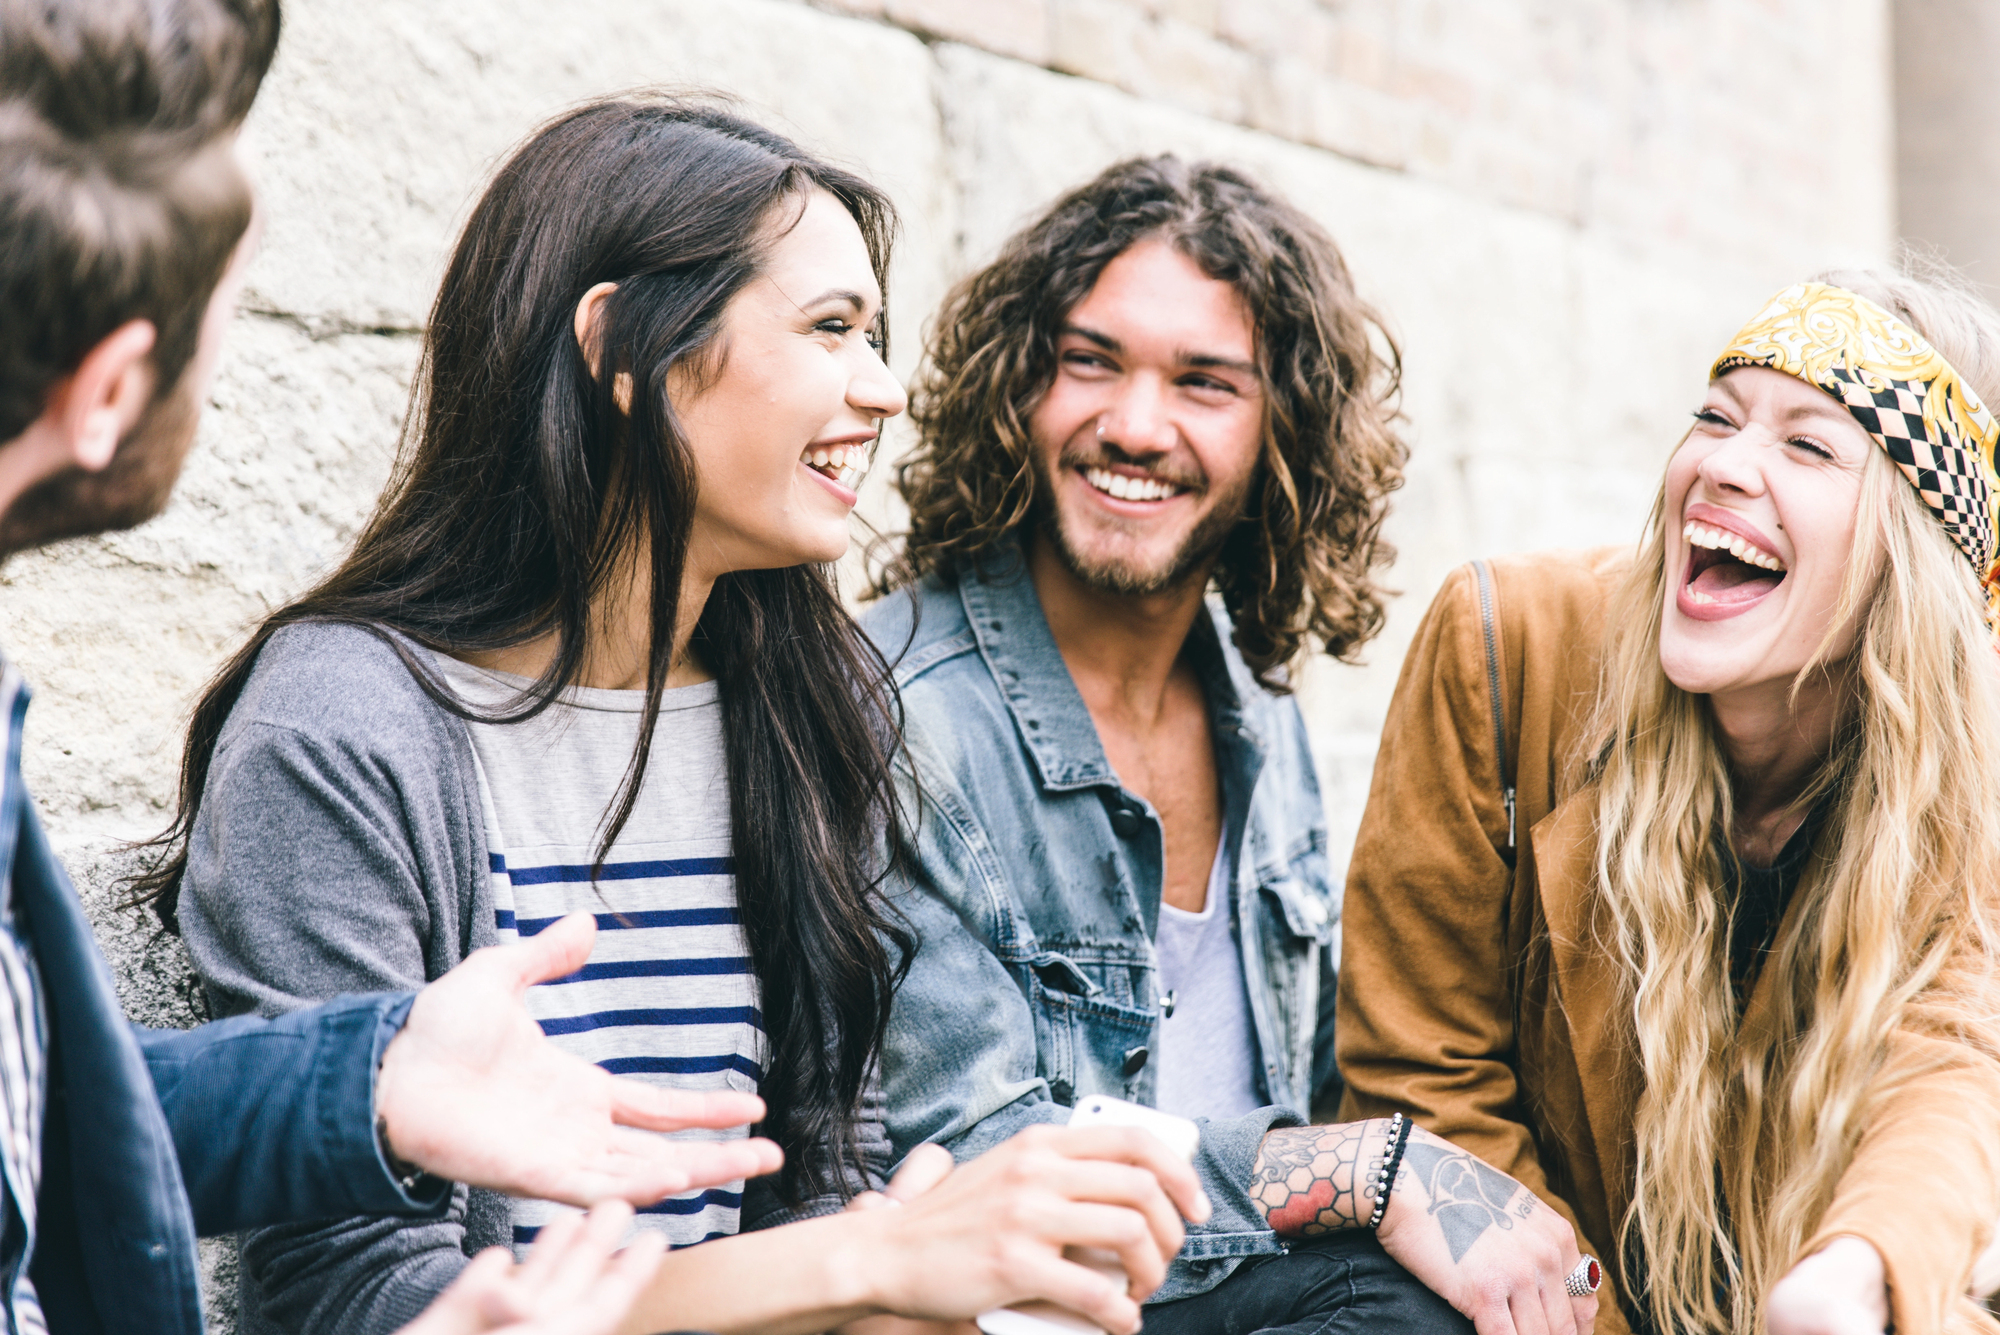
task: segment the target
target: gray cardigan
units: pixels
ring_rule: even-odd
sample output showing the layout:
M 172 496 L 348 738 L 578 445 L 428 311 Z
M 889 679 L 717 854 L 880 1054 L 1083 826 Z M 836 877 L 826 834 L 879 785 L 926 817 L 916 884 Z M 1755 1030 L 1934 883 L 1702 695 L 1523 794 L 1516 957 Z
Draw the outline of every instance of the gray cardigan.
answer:
M 467 725 L 428 697 L 388 643 L 368 631 L 329 623 L 282 628 L 267 644 L 221 733 L 192 835 L 179 913 L 182 930 L 216 1016 L 286 1013 L 340 994 L 414 990 L 497 938 L 481 806 Z M 348 1219 L 256 1230 L 241 1238 L 241 1335 L 386 1335 L 410 1321 L 460 1272 L 471 1252 L 511 1239 L 505 1200 L 461 1185 L 442 1220 Z M 746 1231 L 841 1209 L 838 1192 L 787 1207 L 764 1179 L 746 1187 L 741 1224 Z M 849 1191 L 881 1183 L 889 1156 L 879 1092 L 871 1085 L 856 1132 L 867 1166 L 866 1182 L 843 1170 Z

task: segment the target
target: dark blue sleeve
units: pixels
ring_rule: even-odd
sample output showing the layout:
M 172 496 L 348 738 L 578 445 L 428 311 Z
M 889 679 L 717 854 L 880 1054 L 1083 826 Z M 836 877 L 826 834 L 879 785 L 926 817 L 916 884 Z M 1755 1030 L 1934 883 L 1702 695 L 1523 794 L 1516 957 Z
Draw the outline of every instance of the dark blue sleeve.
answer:
M 406 1019 L 413 997 L 407 993 L 350 997 L 271 1019 L 243 1015 L 182 1032 L 134 1029 L 171 1131 L 199 1234 L 209 1235 L 286 1222 L 363 1215 L 435 1216 L 445 1211 L 451 1183 L 426 1176 L 405 1191 L 382 1156 L 375 1130 L 374 1081 L 383 1051 Z

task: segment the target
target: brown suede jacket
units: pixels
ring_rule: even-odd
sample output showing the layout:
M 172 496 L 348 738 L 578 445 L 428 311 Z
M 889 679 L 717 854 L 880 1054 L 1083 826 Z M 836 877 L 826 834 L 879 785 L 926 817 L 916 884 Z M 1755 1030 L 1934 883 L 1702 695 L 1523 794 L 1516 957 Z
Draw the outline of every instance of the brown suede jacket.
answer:
M 1643 1079 L 1611 958 L 1598 944 L 1607 918 L 1593 889 L 1593 815 L 1587 793 L 1570 797 L 1577 751 L 1595 699 L 1608 604 L 1628 558 L 1619 550 L 1518 555 L 1489 562 L 1499 637 L 1499 687 L 1517 792 L 1516 855 L 1510 859 L 1478 578 L 1470 566 L 1453 574 L 1431 607 L 1406 658 L 1386 724 L 1346 889 L 1336 1031 L 1346 1119 L 1402 1111 L 1521 1181 L 1574 1223 L 1583 1251 L 1610 1260 L 1633 1185 L 1631 1126 Z M 1993 983 L 1957 962 L 1906 1010 L 1872 1094 L 1876 1111 L 1806 1255 L 1843 1233 L 1868 1239 L 1885 1258 L 1897 1335 L 2000 1330 L 1965 1294 L 1972 1264 L 2000 1214 L 2000 1063 L 1954 1036 L 1969 999 L 1998 1007 Z M 1607 1280 L 1596 1330 L 1627 1335 L 1637 1308 Z M 1776 1002 L 1762 978 L 1749 996 L 1745 1024 Z

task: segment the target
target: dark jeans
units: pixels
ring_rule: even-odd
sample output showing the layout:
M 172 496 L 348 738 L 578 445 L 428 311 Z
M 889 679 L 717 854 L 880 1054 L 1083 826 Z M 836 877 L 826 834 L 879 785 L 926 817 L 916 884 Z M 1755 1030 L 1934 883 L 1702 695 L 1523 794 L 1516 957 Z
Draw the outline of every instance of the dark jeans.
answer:
M 1352 1230 L 1293 1243 L 1288 1254 L 1246 1262 L 1212 1291 L 1190 1298 L 1144 1308 L 1144 1335 L 1334 1335 L 1351 1332 L 1470 1335 L 1473 1325 L 1383 1251 L 1373 1232 Z

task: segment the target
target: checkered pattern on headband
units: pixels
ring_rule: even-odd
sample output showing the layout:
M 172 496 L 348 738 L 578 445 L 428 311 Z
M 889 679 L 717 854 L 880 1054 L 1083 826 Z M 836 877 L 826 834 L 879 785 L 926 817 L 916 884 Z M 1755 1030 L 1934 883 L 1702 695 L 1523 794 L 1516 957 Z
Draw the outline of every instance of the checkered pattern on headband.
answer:
M 1941 429 L 1934 435 L 1925 422 L 1924 405 L 1931 386 L 1923 382 L 1892 380 L 1876 376 L 1886 388 L 1872 389 L 1859 373 L 1837 364 L 1828 370 L 1840 387 L 1839 396 L 1853 417 L 1871 434 L 1912 483 L 1953 540 L 1982 575 L 1993 557 L 1995 536 L 1992 525 L 1992 494 L 1979 458 L 1953 437 L 1942 413 L 1936 414 Z

